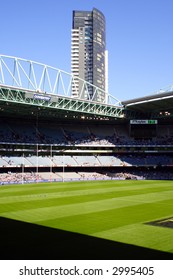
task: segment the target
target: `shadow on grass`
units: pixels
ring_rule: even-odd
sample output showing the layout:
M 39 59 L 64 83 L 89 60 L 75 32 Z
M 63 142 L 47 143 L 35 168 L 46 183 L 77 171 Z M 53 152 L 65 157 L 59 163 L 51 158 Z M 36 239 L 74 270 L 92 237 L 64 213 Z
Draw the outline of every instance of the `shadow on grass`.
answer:
M 64 260 L 79 260 L 77 259 L 86 260 L 115 260 L 119 259 L 123 260 L 138 259 L 172 259 L 173 254 L 140 247 L 121 243 L 84 235 L 37 225 L 4 218 L 0 217 L 0 260 L 30 259 L 33 260 L 51 260 L 55 259 Z

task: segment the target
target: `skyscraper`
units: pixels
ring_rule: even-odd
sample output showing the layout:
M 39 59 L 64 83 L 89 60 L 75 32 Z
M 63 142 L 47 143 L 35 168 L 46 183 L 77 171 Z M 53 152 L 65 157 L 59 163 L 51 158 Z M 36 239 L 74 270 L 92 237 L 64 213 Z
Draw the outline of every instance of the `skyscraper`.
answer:
M 84 80 L 88 82 L 101 89 L 101 91 L 95 93 L 92 86 L 88 86 L 89 95 L 92 100 L 100 102 L 105 102 L 106 98 L 105 94 L 105 90 L 107 85 L 106 76 L 107 78 L 106 71 L 107 67 L 106 58 L 107 58 L 106 51 L 105 26 L 105 18 L 103 14 L 98 10 L 94 8 L 92 11 L 73 11 L 72 35 L 71 36 L 71 71 L 74 76 Z M 72 96 L 77 98 L 80 91 L 80 80 L 76 82 L 78 87 L 72 88 Z M 88 99 L 88 98 L 83 91 L 83 96 L 80 96 L 84 99 Z

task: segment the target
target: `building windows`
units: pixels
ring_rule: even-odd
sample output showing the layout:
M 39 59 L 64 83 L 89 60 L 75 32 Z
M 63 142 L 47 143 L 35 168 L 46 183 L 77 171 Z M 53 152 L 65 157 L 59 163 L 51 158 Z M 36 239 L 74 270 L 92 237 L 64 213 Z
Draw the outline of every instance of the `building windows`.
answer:
M 103 63 L 105 60 L 105 19 L 103 14 L 97 9 L 93 9 L 91 12 L 85 11 L 73 11 L 72 40 L 71 62 L 72 64 L 72 74 L 79 78 L 85 78 L 85 80 L 94 85 L 103 89 L 105 88 L 105 79 L 104 75 L 105 71 L 105 64 Z M 104 96 L 97 95 L 94 100 L 104 100 Z M 74 63 L 79 65 L 77 73 L 74 69 Z M 93 89 L 90 86 L 90 96 L 94 95 Z M 80 82 L 78 86 L 80 88 Z M 75 95 L 76 97 L 76 90 Z

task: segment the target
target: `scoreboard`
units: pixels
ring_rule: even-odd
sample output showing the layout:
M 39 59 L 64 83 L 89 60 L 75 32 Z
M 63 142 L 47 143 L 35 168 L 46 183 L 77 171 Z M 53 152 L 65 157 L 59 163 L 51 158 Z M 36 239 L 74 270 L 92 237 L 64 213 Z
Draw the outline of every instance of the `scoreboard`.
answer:
M 136 139 L 152 139 L 152 138 L 157 136 L 157 127 L 158 121 L 156 120 L 130 120 L 130 124 L 129 128 L 130 136 Z
M 142 125 L 143 124 L 156 124 L 159 122 L 156 120 L 130 120 L 130 124 Z

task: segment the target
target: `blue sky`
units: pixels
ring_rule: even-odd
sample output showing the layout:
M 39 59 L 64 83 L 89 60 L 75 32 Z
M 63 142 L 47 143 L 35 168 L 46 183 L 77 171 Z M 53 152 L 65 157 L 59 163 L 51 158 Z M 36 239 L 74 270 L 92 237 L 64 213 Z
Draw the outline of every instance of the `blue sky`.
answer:
M 72 10 L 90 10 L 94 7 L 102 11 L 106 18 L 106 34 L 107 48 L 109 52 L 109 93 L 121 100 L 125 100 L 150 94 L 167 86 L 173 84 L 173 30 L 172 26 L 173 4 L 173 0 L 70 0 L 6 0 L 1 2 L 1 10 L 0 23 L 1 29 L 0 52 L 2 54 L 20 57 L 29 59 L 50 65 L 61 69 L 70 72 L 71 66 L 70 56 L 71 52 L 71 37 L 72 15 Z

